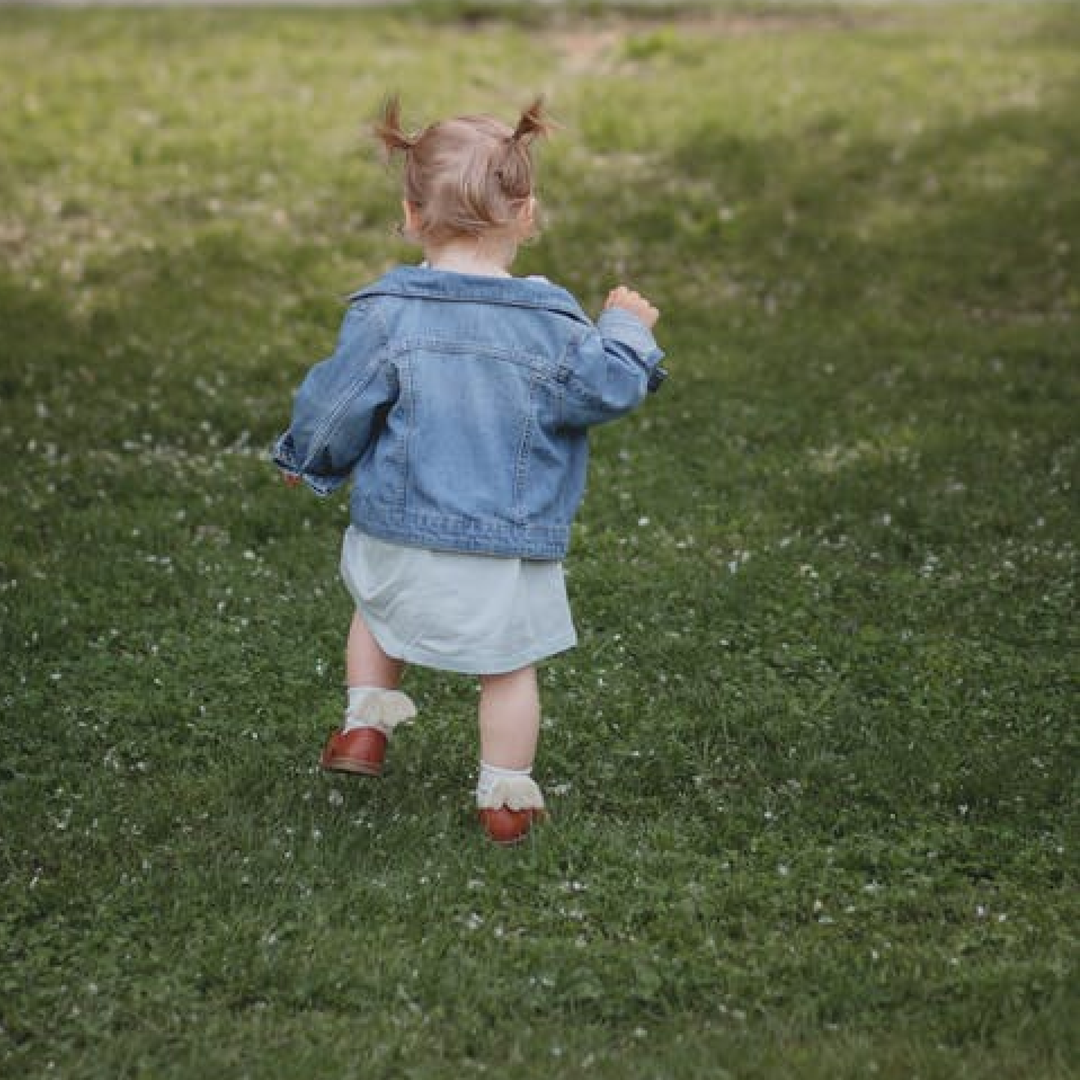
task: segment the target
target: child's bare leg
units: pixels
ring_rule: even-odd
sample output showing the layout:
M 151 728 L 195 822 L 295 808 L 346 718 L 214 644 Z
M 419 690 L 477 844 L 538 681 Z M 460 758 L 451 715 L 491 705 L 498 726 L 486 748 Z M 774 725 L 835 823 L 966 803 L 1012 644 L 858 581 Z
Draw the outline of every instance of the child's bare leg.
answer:
M 544 796 L 530 775 L 538 740 L 540 721 L 540 707 L 535 667 L 530 666 L 508 674 L 481 677 L 480 724 L 481 762 L 476 793 L 481 822 L 490 839 L 503 845 L 519 842 L 529 833 L 535 820 L 544 814 Z
M 331 771 L 377 776 L 381 774 L 388 739 L 397 725 L 410 719 L 417 713 L 414 704 L 398 690 L 405 664 L 384 652 L 368 629 L 360 615 L 355 613 L 349 631 L 346 658 L 348 702 L 342 727 L 330 736 L 320 760 L 321 767 Z
M 536 669 L 531 666 L 510 673 L 482 676 L 479 715 L 481 759 L 486 764 L 512 770 L 529 770 L 532 766 L 538 742 L 540 719 L 540 708 Z
M 405 666 L 402 661 L 388 656 L 382 649 L 365 624 L 359 612 L 355 612 L 349 630 L 346 654 L 346 680 L 349 688 L 374 687 L 386 689 L 398 689 Z
M 344 725 L 345 731 L 358 727 L 375 726 L 388 736 L 396 723 L 408 718 L 416 712 L 410 701 L 398 692 L 405 666 L 404 662 L 387 655 L 374 637 L 358 611 L 354 615 L 350 626 L 346 654 L 346 670 L 348 703 Z

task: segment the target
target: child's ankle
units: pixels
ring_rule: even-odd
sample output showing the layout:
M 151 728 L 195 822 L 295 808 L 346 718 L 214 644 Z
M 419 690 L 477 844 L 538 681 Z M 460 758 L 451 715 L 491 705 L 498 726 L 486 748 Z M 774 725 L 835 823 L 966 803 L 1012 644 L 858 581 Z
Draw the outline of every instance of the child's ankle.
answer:
M 496 808 L 507 806 L 513 809 L 543 809 L 544 803 L 541 791 L 531 776 L 531 768 L 513 769 L 491 765 L 482 761 L 476 791 L 477 806 L 481 808 Z
M 405 694 L 395 689 L 369 686 L 348 687 L 348 702 L 343 727 L 344 732 L 363 727 L 373 727 L 389 736 L 398 725 L 412 719 L 416 714 L 415 705 Z

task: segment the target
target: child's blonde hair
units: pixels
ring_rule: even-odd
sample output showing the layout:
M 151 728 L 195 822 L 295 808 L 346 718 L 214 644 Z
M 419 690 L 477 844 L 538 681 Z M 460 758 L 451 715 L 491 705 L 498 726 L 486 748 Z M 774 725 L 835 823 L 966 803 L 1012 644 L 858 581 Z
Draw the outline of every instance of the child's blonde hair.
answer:
M 475 237 L 491 231 L 508 229 L 519 225 L 525 204 L 534 196 L 534 166 L 530 148 L 535 139 L 549 133 L 552 127 L 545 115 L 541 98 L 526 107 L 514 129 L 490 116 L 463 116 L 431 125 L 413 136 L 402 130 L 399 98 L 389 98 L 374 132 L 389 154 L 401 153 L 404 159 L 404 197 L 414 211 L 416 239 L 424 243 L 443 243 L 461 237 Z

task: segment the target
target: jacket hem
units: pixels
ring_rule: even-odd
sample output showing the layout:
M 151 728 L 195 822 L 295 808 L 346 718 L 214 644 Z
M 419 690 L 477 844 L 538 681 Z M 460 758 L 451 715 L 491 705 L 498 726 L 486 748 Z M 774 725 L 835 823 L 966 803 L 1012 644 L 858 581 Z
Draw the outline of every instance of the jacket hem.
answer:
M 534 530 L 468 528 L 460 527 L 450 530 L 433 528 L 415 520 L 406 520 L 398 525 L 353 512 L 350 522 L 360 531 L 380 540 L 431 550 L 539 560 L 563 560 L 568 552 L 570 535 L 569 528 L 537 537 Z

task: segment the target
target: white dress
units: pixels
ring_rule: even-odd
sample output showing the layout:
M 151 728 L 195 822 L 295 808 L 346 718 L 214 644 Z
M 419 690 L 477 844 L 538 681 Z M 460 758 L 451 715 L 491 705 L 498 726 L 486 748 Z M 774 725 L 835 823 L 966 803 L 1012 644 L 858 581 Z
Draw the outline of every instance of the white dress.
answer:
M 369 630 L 388 656 L 431 668 L 470 674 L 508 673 L 575 646 L 577 639 L 571 616 L 561 562 L 435 551 L 377 540 L 350 525 L 343 542 L 340 572 Z

